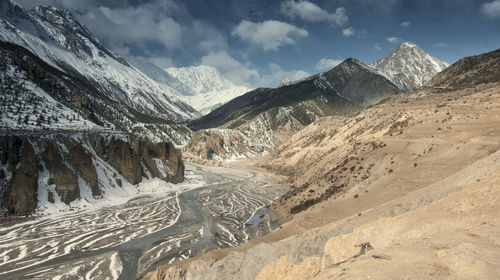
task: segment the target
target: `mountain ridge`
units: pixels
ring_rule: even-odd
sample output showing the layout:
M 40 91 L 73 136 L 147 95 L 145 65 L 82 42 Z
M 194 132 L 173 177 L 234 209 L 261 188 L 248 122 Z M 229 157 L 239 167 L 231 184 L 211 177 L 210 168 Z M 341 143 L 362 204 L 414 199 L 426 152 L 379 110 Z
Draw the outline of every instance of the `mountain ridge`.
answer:
M 243 155 L 249 156 L 264 155 L 288 139 L 296 132 L 323 116 L 355 114 L 387 97 L 397 94 L 401 91 L 384 76 L 380 75 L 376 70 L 353 58 L 349 58 L 328 72 L 317 74 L 293 83 L 276 88 L 260 88 L 247 93 L 234 99 L 199 119 L 189 122 L 188 126 L 194 130 L 198 130 L 186 147 L 186 153 L 192 155 L 193 160 L 215 160 L 219 162 Z M 216 128 L 228 129 L 223 131 L 211 129 Z
M 27 11 L 15 3 L 16 2 L 3 2 L 4 8 L 0 23 L 0 40 L 23 46 L 39 56 L 43 60 L 52 66 L 64 72 L 75 72 L 96 84 L 101 93 L 151 115 L 163 115 L 174 120 L 180 120 L 195 117 L 195 110 L 177 98 L 178 94 L 174 88 L 163 84 L 158 84 L 141 72 L 127 63 L 124 59 L 113 54 L 100 44 L 99 40 L 74 18 L 69 11 L 61 11 L 49 6 L 40 6 Z

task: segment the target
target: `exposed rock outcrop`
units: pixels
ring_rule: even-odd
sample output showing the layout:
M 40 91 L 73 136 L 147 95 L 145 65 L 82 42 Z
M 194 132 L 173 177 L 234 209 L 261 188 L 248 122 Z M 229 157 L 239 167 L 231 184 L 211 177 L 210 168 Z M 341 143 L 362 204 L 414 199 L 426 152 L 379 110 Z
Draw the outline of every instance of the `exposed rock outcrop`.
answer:
M 141 141 L 140 143 L 141 154 L 141 158 L 149 172 L 151 172 L 152 176 L 163 179 L 170 182 L 179 183 L 183 181 L 184 177 L 184 165 L 180 153 L 176 152 L 175 147 L 170 143 L 152 143 L 148 141 Z
M 45 143 L 45 146 L 42 155 L 42 160 L 49 173 L 47 184 L 50 185 L 55 185 L 55 190 L 62 202 L 68 204 L 76 199 L 80 196 L 80 190 L 78 184 L 78 178 L 74 172 L 64 164 L 59 148 L 52 142 Z
M 120 139 L 116 139 L 112 138 L 109 143 L 109 147 L 108 162 L 112 166 L 130 182 L 133 184 L 137 184 L 141 182 L 142 178 L 142 169 L 137 149 L 133 149 L 132 144 L 124 141 Z
M 149 140 L 128 135 L 89 133 L 79 133 L 69 134 L 62 132 L 50 132 L 40 135 L 22 134 L 15 136 L 0 136 L 1 161 L 0 170 L 0 195 L 1 199 L 0 208 L 4 214 L 27 214 L 32 212 L 37 208 L 38 198 L 38 193 L 42 193 L 41 199 L 50 203 L 62 202 L 68 204 L 80 198 L 83 193 L 91 194 L 91 198 L 100 198 L 103 194 L 103 190 L 107 187 L 122 187 L 124 183 L 135 185 L 142 182 L 144 178 L 159 178 L 167 182 L 178 183 L 184 181 L 184 166 L 180 151 L 170 143 L 154 143 Z M 39 192 L 41 187 L 44 191 Z
M 101 191 L 98 186 L 98 178 L 95 166 L 93 165 L 91 153 L 84 149 L 82 145 L 76 144 L 68 143 L 69 148 L 70 162 L 73 167 L 77 173 L 84 181 L 88 183 L 91 189 L 92 193 L 94 197 L 101 195 Z
M 27 137 L 0 137 L 1 150 L 3 170 L 11 176 L 4 176 L 2 184 L 2 189 L 0 193 L 2 196 L 1 201 L 8 213 L 26 214 L 31 212 L 37 207 L 37 186 L 39 167 L 37 158 L 33 146 Z

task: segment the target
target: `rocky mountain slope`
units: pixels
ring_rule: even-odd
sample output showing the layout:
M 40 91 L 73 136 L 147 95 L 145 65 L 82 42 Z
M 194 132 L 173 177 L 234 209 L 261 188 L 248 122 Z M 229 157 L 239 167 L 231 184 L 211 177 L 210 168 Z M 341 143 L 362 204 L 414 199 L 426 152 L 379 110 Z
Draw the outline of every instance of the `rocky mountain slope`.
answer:
M 347 115 L 355 113 L 370 105 L 374 104 L 387 97 L 399 93 L 398 88 L 374 69 L 357 60 L 350 58 L 331 70 L 291 84 L 272 89 L 256 89 L 232 100 L 202 118 L 190 122 L 189 126 L 194 129 L 211 128 L 215 127 L 240 130 L 236 134 L 242 133 L 254 142 L 249 153 L 253 154 L 268 151 L 283 142 L 296 132 L 320 117 L 331 115 Z M 188 144 L 186 151 L 192 153 L 202 159 L 213 159 L 212 154 L 204 151 L 214 151 L 217 157 L 224 159 L 224 155 L 232 157 L 231 149 L 241 144 L 215 141 L 211 138 L 220 136 L 210 134 L 215 130 L 206 130 L 198 133 L 203 134 L 203 138 L 197 137 Z M 244 154 L 248 151 L 239 151 L 238 154 Z
M 456 63 L 439 73 L 432 79 L 429 82 L 426 86 L 429 87 L 445 89 L 450 89 L 465 88 L 484 83 L 491 82 L 500 82 L 500 49 L 499 49 L 486 53 L 475 56 L 462 58 Z
M 79 77 L 94 86 L 98 93 L 113 100 L 133 108 L 144 114 L 161 116 L 174 120 L 181 120 L 194 117 L 196 112 L 193 108 L 179 100 L 175 89 L 164 84 L 157 83 L 135 68 L 131 66 L 122 58 L 115 55 L 108 50 L 83 26 L 78 22 L 68 10 L 61 11 L 49 6 L 40 6 L 27 11 L 13 1 L 9 0 L 1 3 L 0 12 L 0 41 L 20 45 L 35 54 L 45 62 L 59 71 Z
M 184 172 L 180 152 L 172 145 L 186 143 L 192 134 L 191 130 L 175 121 L 192 117 L 196 110 L 172 97 L 173 91 L 152 81 L 121 58 L 111 53 L 66 11 L 60 11 L 50 7 L 39 7 L 26 11 L 12 1 L 1 1 L 0 6 L 0 209 L 1 214 L 28 214 L 34 211 L 58 210 L 91 205 L 98 200 L 137 194 L 141 189 L 141 182 L 155 178 L 174 183 L 182 181 Z
M 290 192 L 272 206 L 285 223 L 270 235 L 252 241 L 240 248 L 213 252 L 199 258 L 188 260 L 160 268 L 147 275 L 145 279 L 218 279 L 228 277 L 242 279 L 360 279 L 370 275 L 375 279 L 396 279 L 407 277 L 432 279 L 453 278 L 467 278 L 496 279 L 500 274 L 495 261 L 500 255 L 500 231 L 498 218 L 500 186 L 500 145 L 497 138 L 500 133 L 500 83 L 489 80 L 457 90 L 447 90 L 428 88 L 406 95 L 397 95 L 352 117 L 338 116 L 319 119 L 298 133 L 259 165 L 287 178 L 291 186 Z M 461 79 L 453 81 L 459 85 L 468 78 L 465 72 Z M 476 64 L 489 63 L 487 59 Z
M 173 67 L 165 69 L 167 73 L 176 78 L 187 88 L 191 90 L 192 94 L 188 94 L 182 98 L 194 108 L 201 113 L 205 115 L 232 99 L 252 90 L 250 88 L 243 86 L 237 86 L 220 74 L 214 67 L 206 65 L 201 65 L 199 66 L 184 67 L 178 68 Z
M 415 44 L 410 42 L 404 42 L 386 56 L 369 65 L 377 69 L 387 77 L 403 91 L 412 91 L 416 90 L 429 81 L 435 75 L 450 65 L 431 56 Z

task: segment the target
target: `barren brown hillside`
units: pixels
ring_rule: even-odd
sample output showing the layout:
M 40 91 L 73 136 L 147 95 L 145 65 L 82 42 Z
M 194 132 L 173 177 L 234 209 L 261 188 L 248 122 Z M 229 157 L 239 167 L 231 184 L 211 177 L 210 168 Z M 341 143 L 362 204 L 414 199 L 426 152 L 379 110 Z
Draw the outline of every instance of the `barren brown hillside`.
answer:
M 443 92 L 425 90 L 409 96 L 401 96 L 374 107 L 350 119 L 328 118 L 316 122 L 294 136 L 288 144 L 280 147 L 274 154 L 272 159 L 260 164 L 273 172 L 289 176 L 289 181 L 294 187 L 293 191 L 284 196 L 272 206 L 284 217 L 303 211 L 313 205 L 334 197 L 356 197 L 354 205 L 361 205 L 360 210 L 372 206 L 369 201 L 364 201 L 365 195 L 378 196 L 375 202 L 388 201 L 450 175 L 497 150 L 500 144 L 499 115 L 497 104 L 499 96 L 497 85 L 483 85 L 478 87 L 459 91 Z
M 284 223 L 281 227 L 265 237 L 251 241 L 242 247 L 209 253 L 201 257 L 160 268 L 147 275 L 147 279 L 356 279 L 364 278 L 385 279 L 415 278 L 420 279 L 498 279 L 500 275 L 498 263 L 500 256 L 500 200 L 500 83 L 489 83 L 458 90 L 429 88 L 412 94 L 393 97 L 351 118 L 332 117 L 320 119 L 301 131 L 259 165 L 286 177 L 291 186 L 291 191 L 271 206 L 280 214 Z

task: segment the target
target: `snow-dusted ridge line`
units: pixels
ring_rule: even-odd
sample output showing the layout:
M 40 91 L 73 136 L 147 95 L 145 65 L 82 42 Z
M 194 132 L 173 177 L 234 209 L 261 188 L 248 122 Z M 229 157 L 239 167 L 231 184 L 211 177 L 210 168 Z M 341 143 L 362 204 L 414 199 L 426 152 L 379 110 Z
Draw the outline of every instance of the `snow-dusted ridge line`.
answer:
M 3 12 L 0 13 L 0 40 L 16 44 L 24 47 L 36 54 L 47 63 L 64 72 L 68 70 L 75 71 L 100 85 L 104 93 L 139 110 L 153 114 L 159 113 L 169 118 L 180 120 L 192 118 L 196 116 L 194 109 L 179 99 L 180 93 L 168 85 L 155 82 L 136 68 L 131 66 L 123 59 L 113 54 L 102 46 L 97 39 L 83 26 L 76 21 L 69 11 L 60 11 L 51 7 L 38 7 L 27 11 L 12 1 L 1 3 Z

